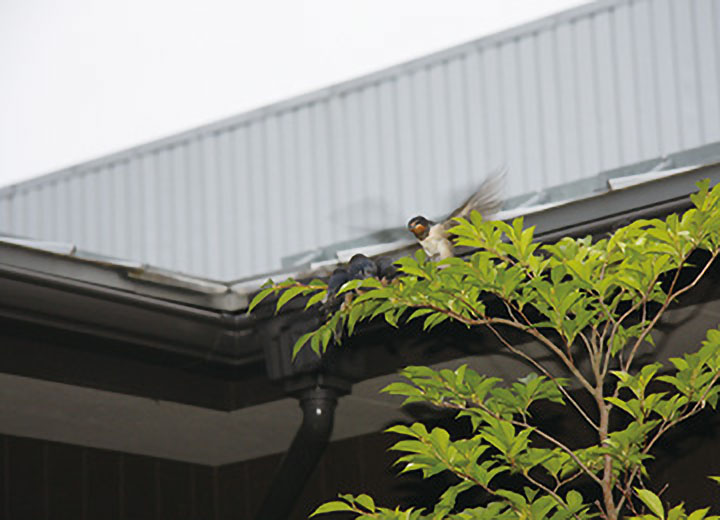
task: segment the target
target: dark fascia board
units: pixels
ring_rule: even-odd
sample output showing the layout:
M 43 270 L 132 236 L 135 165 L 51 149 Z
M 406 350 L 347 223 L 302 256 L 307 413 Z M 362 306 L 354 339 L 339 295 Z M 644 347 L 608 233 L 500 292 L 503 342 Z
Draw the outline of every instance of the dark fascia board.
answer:
M 193 306 L 87 281 L 88 276 L 98 271 L 107 276 L 101 266 L 80 264 L 76 268 L 87 271 L 78 279 L 12 264 L 6 255 L 0 262 L 0 316 L 11 319 L 85 334 L 187 356 L 196 357 L 226 365 L 238 365 L 257 360 L 259 350 L 252 337 L 254 318 L 245 314 L 241 315 Z M 54 258 L 54 263 L 74 262 L 69 258 Z M 19 258 L 33 257 L 26 251 L 22 251 Z M 2 248 L 0 255 L 12 252 L 12 248 Z
M 122 259 L 102 256 L 78 250 L 70 244 L 61 249 L 56 243 L 49 248 L 45 242 L 0 236 L 0 271 L 25 272 L 29 276 L 33 273 L 49 277 L 60 283 L 64 280 L 70 283 L 77 282 L 101 291 L 105 288 L 132 298 L 134 294 L 140 300 L 174 303 L 180 307 L 203 309 L 221 313 L 237 313 L 248 308 L 250 297 L 270 276 L 302 278 L 318 274 L 307 270 L 284 270 L 265 274 L 253 279 L 225 282 L 190 275 Z

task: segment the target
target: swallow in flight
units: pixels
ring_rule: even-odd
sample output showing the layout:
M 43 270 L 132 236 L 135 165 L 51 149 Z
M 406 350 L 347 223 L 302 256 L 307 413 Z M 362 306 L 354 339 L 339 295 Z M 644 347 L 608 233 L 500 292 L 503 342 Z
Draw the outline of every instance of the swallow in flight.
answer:
M 408 228 L 415 236 L 430 259 L 435 260 L 440 260 L 454 256 L 453 247 L 448 230 L 458 224 L 452 219 L 459 218 L 468 218 L 473 210 L 482 214 L 484 218 L 489 218 L 501 208 L 502 202 L 501 192 L 507 168 L 503 168 L 489 175 L 474 193 L 460 206 L 456 209 L 446 218 L 438 223 L 421 216 L 416 216 L 408 221 Z

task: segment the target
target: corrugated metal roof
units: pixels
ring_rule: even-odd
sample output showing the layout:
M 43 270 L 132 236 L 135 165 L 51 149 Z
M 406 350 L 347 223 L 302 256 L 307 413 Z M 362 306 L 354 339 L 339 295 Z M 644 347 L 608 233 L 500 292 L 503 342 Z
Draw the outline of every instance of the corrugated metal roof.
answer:
M 510 168 L 507 196 L 512 197 L 596 178 L 597 173 L 720 140 L 720 9 L 713 0 L 607 0 L 594 3 L 354 80 L 0 190 L 0 231 L 47 240 L 70 241 L 87 250 L 217 279 L 241 278 L 280 268 L 285 257 L 364 237 L 366 243 L 389 241 L 398 237 L 382 230 L 401 226 L 417 212 L 431 216 L 444 214 L 491 169 L 505 162 Z

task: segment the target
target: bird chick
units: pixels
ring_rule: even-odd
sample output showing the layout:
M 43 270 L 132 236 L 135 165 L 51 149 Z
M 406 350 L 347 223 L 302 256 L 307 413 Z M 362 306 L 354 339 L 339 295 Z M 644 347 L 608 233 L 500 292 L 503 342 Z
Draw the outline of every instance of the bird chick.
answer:
M 378 265 L 371 259 L 365 255 L 360 253 L 355 255 L 350 259 L 348 271 L 350 279 L 365 279 L 378 276 Z
M 328 281 L 328 285 L 325 297 L 322 303 L 321 310 L 326 313 L 331 313 L 339 309 L 345 299 L 338 296 L 337 293 L 344 284 L 351 279 L 350 275 L 347 269 L 340 267 L 333 271 Z
M 341 295 L 337 294 L 341 287 L 347 282 L 351 280 L 360 280 L 381 277 L 385 280 L 388 280 L 395 276 L 397 272 L 389 258 L 381 258 L 377 263 L 372 259 L 363 254 L 355 254 L 350 260 L 346 268 L 342 267 L 336 268 L 332 273 L 329 279 L 326 294 L 321 309 L 324 313 L 331 313 L 343 308 L 343 305 L 348 305 L 359 290 L 348 291 Z
M 340 267 L 335 269 L 332 273 L 328 281 L 328 285 L 327 292 L 328 296 L 335 295 L 342 286 L 345 283 L 351 279 L 349 272 L 344 268 Z
M 456 225 L 455 218 L 468 218 L 472 211 L 477 211 L 486 218 L 490 217 L 499 210 L 502 204 L 501 193 L 506 169 L 502 168 L 489 176 L 480 186 L 462 205 L 457 208 L 446 218 L 440 222 L 434 222 L 422 216 L 413 217 L 408 223 L 408 228 L 415 236 L 430 259 L 435 260 L 440 260 L 454 256 L 453 248 L 448 230 Z
M 393 259 L 387 256 L 382 256 L 377 259 L 376 263 L 378 268 L 378 276 L 381 282 L 385 285 L 397 277 L 398 273 L 398 269 L 395 267 Z
M 349 304 L 357 291 L 349 291 L 338 297 L 337 293 L 344 284 L 351 280 L 360 280 L 378 276 L 378 266 L 373 260 L 362 254 L 356 254 L 351 258 L 347 268 L 339 267 L 334 270 L 328 281 L 328 286 L 322 309 L 326 312 L 333 312 L 342 307 L 343 303 Z

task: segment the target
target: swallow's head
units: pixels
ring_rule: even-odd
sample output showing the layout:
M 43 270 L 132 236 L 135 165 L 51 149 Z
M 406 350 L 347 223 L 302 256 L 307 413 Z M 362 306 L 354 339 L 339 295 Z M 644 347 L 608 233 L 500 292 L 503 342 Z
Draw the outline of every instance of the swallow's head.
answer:
M 424 240 L 428 236 L 430 228 L 432 223 L 422 216 L 416 216 L 408 221 L 408 229 L 415 235 L 418 240 Z
M 377 276 L 378 272 L 378 266 L 373 260 L 362 254 L 358 253 L 353 256 L 350 260 L 348 270 L 350 279 L 364 279 Z

